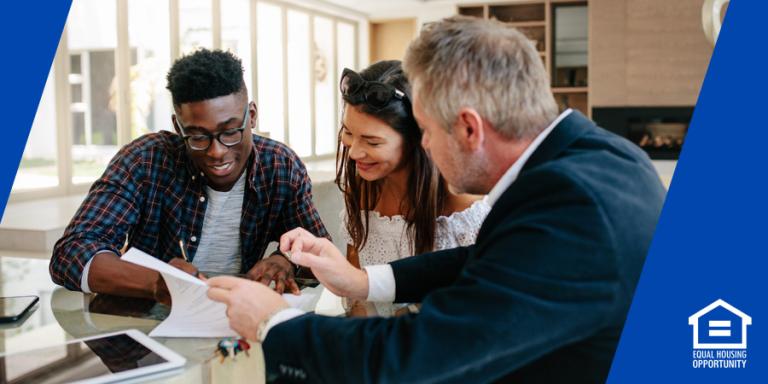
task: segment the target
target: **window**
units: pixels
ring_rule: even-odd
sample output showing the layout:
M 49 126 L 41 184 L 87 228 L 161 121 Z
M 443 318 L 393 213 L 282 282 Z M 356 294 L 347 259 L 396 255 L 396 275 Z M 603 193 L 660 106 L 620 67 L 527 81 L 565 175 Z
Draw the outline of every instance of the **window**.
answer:
M 268 132 L 271 138 L 280 141 L 285 141 L 286 136 L 285 113 L 285 105 L 287 101 L 285 87 L 283 80 L 285 76 L 283 52 L 283 9 L 276 5 L 264 2 L 259 2 L 257 12 L 258 17 L 257 24 L 257 36 L 262 37 L 257 40 L 258 84 L 259 126 L 261 131 Z
M 178 2 L 179 6 L 179 38 L 181 51 L 182 55 L 192 52 L 199 48 L 213 48 L 212 17 L 212 4 L 210 0 L 184 0 Z
M 336 43 L 338 54 L 336 65 L 336 80 L 335 84 L 338 84 L 338 79 L 344 68 L 357 69 L 356 51 L 355 34 L 356 27 L 352 24 L 346 23 L 337 23 L 336 39 Z M 337 107 L 337 116 L 340 120 L 341 108 L 341 99 L 338 95 L 338 90 L 336 91 L 337 97 L 336 103 Z M 340 121 L 335 125 L 340 127 Z
M 38 107 L 37 111 L 13 186 L 12 193 L 56 187 L 59 183 L 58 166 L 58 159 L 55 98 L 54 70 L 52 69 L 46 82 Z
M 169 6 L 168 1 L 154 0 L 129 0 L 128 5 L 128 43 L 130 47 L 131 61 L 129 76 L 130 138 L 134 139 L 144 134 L 164 130 L 173 131 L 170 117 L 173 112 L 170 94 L 166 89 L 166 74 L 171 64 L 171 51 L 169 31 Z
M 118 149 L 116 112 L 115 53 L 117 46 L 117 35 L 116 4 L 115 0 L 78 0 L 72 5 L 68 22 L 68 47 L 70 54 L 70 107 L 72 130 L 72 144 L 71 151 L 73 184 L 88 183 L 99 177 L 108 162 Z
M 249 96 L 252 100 L 256 90 L 252 89 L 252 73 L 253 71 L 251 63 L 252 58 L 250 22 L 250 0 L 223 0 L 221 3 L 221 49 L 230 51 L 242 59 L 244 70 L 244 80 L 249 92 Z
M 269 133 L 270 137 L 286 143 L 305 159 L 328 158 L 335 154 L 340 115 L 338 88 L 338 77 L 344 67 L 357 68 L 358 46 L 356 37 L 358 29 L 354 21 L 294 6 L 270 2 L 258 2 L 257 42 L 258 56 L 258 92 L 260 124 L 261 130 Z
M 338 74 L 334 71 L 336 59 L 334 55 L 334 26 L 331 19 L 323 17 L 314 17 L 314 40 L 311 53 L 311 68 L 315 88 L 314 93 L 314 107 L 315 115 L 314 128 L 315 135 L 314 144 L 315 154 L 326 154 L 335 152 L 338 125 L 337 118 L 338 111 L 336 104 L 338 90 L 337 81 Z
M 347 18 L 342 10 L 331 14 L 298 5 L 294 1 L 263 0 L 79 0 L 74 2 L 36 115 L 13 189 L 12 199 L 83 193 L 98 178 L 119 148 L 142 135 L 172 128 L 170 117 L 173 109 L 165 78 L 173 59 L 202 47 L 229 50 L 242 59 L 250 98 L 257 102 L 259 114 L 256 132 L 288 144 L 305 160 L 334 157 L 340 115 L 337 77 L 343 67 L 358 68 L 357 24 L 363 20 L 352 10 Z
M 288 52 L 287 58 L 288 62 L 287 68 L 289 75 L 287 88 L 289 97 L 288 110 L 288 142 L 300 157 L 311 155 L 311 116 L 310 112 L 311 89 L 310 59 L 311 55 L 309 37 L 309 14 L 292 10 L 288 10 L 287 20 L 288 24 L 287 48 Z

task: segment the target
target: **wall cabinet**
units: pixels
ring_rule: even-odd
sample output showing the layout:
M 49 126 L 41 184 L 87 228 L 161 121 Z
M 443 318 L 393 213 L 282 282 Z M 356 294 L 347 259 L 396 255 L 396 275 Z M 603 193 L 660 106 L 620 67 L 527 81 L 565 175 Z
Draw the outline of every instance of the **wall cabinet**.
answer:
M 577 109 L 586 115 L 590 116 L 589 81 L 589 50 L 587 1 L 541 0 L 537 1 L 516 1 L 512 2 L 459 5 L 457 11 L 461 15 L 498 20 L 516 28 L 530 39 L 537 50 L 549 74 L 553 93 L 561 109 L 572 108 Z

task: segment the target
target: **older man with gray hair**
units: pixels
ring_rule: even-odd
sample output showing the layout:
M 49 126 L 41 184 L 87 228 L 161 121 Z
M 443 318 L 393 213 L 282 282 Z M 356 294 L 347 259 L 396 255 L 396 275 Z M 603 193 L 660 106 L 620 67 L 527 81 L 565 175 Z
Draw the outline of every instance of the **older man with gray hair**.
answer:
M 354 319 L 323 317 L 289 309 L 284 300 L 267 288 L 245 280 L 226 277 L 210 279 L 209 297 L 227 303 L 231 326 L 247 338 L 262 341 L 268 378 L 313 382 L 568 382 L 603 383 L 608 372 L 662 205 L 665 191 L 647 156 L 635 145 L 598 127 L 580 113 L 570 109 L 558 114 L 544 67 L 535 49 L 521 33 L 501 23 L 455 16 L 426 27 L 408 49 L 404 67 L 413 85 L 413 111 L 424 132 L 422 142 L 447 180 L 457 191 L 487 194 L 492 208 L 472 246 L 423 254 L 384 265 L 355 269 L 331 243 L 300 228 L 283 235 L 280 246 L 295 263 L 311 268 L 323 285 L 338 295 L 372 301 L 422 302 L 420 313 L 391 318 Z

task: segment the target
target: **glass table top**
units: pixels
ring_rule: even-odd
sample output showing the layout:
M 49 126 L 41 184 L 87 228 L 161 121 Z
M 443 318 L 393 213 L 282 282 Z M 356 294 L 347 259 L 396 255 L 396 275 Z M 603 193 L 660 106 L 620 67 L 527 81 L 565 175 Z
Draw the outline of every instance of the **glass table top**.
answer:
M 86 294 L 65 289 L 54 284 L 50 279 L 47 260 L 1 256 L 0 261 L 0 296 L 12 296 L 35 295 L 40 298 L 36 308 L 23 318 L 13 323 L 0 324 L 0 353 L 10 353 L 61 345 L 60 353 L 49 356 L 42 356 L 10 367 L 0 356 L 0 383 L 39 382 L 51 367 L 72 361 L 71 353 L 62 344 L 68 341 L 85 337 L 128 329 L 136 329 L 147 334 L 170 314 L 170 307 L 149 300 L 128 298 L 106 295 Z M 254 344 L 249 358 L 232 362 L 228 360 L 222 364 L 217 358 L 211 361 L 218 339 L 194 338 L 154 338 L 155 340 L 185 357 L 187 361 L 183 369 L 168 376 L 152 378 L 142 381 L 150 383 L 223 383 L 243 382 L 254 383 L 265 382 L 263 355 L 259 345 Z M 347 302 L 324 290 L 314 310 L 318 313 L 335 316 L 390 316 L 419 311 L 417 307 L 394 304 L 359 302 Z

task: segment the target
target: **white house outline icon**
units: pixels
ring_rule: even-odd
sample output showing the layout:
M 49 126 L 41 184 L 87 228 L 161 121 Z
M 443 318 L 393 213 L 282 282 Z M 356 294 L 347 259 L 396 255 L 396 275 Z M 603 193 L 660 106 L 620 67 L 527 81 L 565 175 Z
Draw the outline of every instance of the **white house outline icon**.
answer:
M 752 324 L 752 318 L 723 300 L 719 299 L 689 317 L 689 325 L 693 325 L 693 349 L 747 349 L 747 326 Z M 722 307 L 741 318 L 742 322 L 741 343 L 699 343 L 699 338 L 698 319 L 718 307 Z

